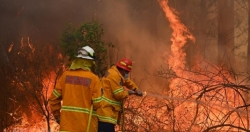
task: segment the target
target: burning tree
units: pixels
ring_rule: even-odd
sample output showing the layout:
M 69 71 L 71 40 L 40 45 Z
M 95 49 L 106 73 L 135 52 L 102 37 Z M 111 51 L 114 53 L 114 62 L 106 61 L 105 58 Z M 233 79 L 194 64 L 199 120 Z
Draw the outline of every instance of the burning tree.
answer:
M 10 84 L 10 86 L 14 90 L 7 90 L 11 94 L 6 95 L 5 99 L 8 98 L 12 101 L 13 106 L 6 107 L 5 111 L 1 111 L 4 118 L 7 112 L 9 117 L 3 120 L 7 123 L 5 127 L 7 131 L 10 130 L 25 128 L 24 130 L 33 129 L 29 131 L 44 131 L 44 123 L 40 124 L 40 128 L 29 128 L 33 125 L 36 126 L 44 119 L 42 122 L 46 122 L 47 126 L 47 131 L 55 131 L 55 123 L 51 122 L 52 118 L 48 105 L 48 97 L 50 96 L 58 77 L 65 69 L 65 65 L 67 62 L 72 60 L 76 53 L 77 49 L 85 45 L 89 45 L 94 47 L 98 58 L 96 72 L 101 76 L 106 67 L 106 50 L 105 45 L 113 47 L 112 43 L 106 43 L 101 40 L 103 30 L 97 22 L 90 22 L 88 23 L 83 23 L 76 31 L 70 24 L 63 32 L 61 38 L 61 46 L 65 54 L 68 55 L 68 59 L 60 54 L 60 49 L 58 49 L 52 45 L 36 47 L 32 44 L 29 38 L 22 38 L 21 42 L 21 46 L 19 50 L 13 50 L 13 43 L 7 50 L 2 44 L 1 51 L 1 60 L 4 62 L 1 66 L 8 71 L 2 71 L 1 74 L 6 76 L 5 80 L 6 84 Z M 12 124 L 14 124 L 12 127 L 6 128 Z M 50 127 L 54 124 L 53 128 Z M 3 85 L 6 87 L 9 85 Z
M 172 100 L 172 117 L 175 117 L 171 124 L 173 130 L 178 131 L 198 131 L 221 130 L 236 131 L 240 130 L 247 131 L 249 128 L 249 122 L 248 109 L 249 105 L 247 102 L 247 98 L 245 98 L 244 93 L 250 89 L 248 83 L 249 79 L 249 75 L 235 74 L 235 77 L 242 79 L 244 81 L 234 80 L 230 75 L 230 71 L 210 64 L 203 61 L 203 66 L 207 67 L 205 68 L 198 67 L 200 68 L 199 70 L 196 66 L 193 70 L 182 70 L 182 75 L 173 74 L 169 74 L 171 70 L 163 70 L 160 75 L 165 78 L 171 80 L 172 84 L 170 85 L 170 89 L 169 96 L 174 97 Z
M 8 54 L 2 44 L 1 51 L 1 57 L 4 65 L 3 66 L 6 70 L 7 75 L 5 77 L 4 82 L 9 83 L 9 90 L 10 94 L 4 97 L 10 99 L 12 105 L 7 105 L 9 106 L 6 112 L 9 114 L 10 121 L 8 125 L 15 124 L 11 127 L 6 129 L 14 130 L 15 129 L 24 127 L 25 129 L 29 129 L 29 126 L 34 126 L 38 124 L 42 120 L 46 122 L 47 126 L 47 131 L 51 131 L 50 123 L 51 117 L 50 112 L 48 106 L 48 96 L 51 92 L 56 79 L 57 74 L 61 71 L 64 61 L 59 53 L 55 51 L 54 47 L 52 45 L 48 46 L 43 46 L 35 48 L 35 46 L 30 42 L 29 38 L 22 38 L 20 48 L 16 50 L 12 49 L 13 44 L 8 48 Z M 43 122 L 42 127 L 35 130 L 41 131 L 45 126 Z
M 172 29 L 171 44 L 171 52 L 163 55 L 168 67 L 161 67 L 157 73 L 152 76 L 158 79 L 164 79 L 167 84 L 167 88 L 158 93 L 153 90 L 142 98 L 134 97 L 130 97 L 126 100 L 125 105 L 124 122 L 118 130 L 124 130 L 134 132 L 143 131 L 245 131 L 249 131 L 249 101 L 248 97 L 249 85 L 249 72 L 239 72 L 232 64 L 238 63 L 236 59 L 230 58 L 231 63 L 226 62 L 226 67 L 217 61 L 214 63 L 209 60 L 211 56 L 216 56 L 215 50 L 222 51 L 217 59 L 221 62 L 223 59 L 236 54 L 231 54 L 238 48 L 246 43 L 245 39 L 237 43 L 233 40 L 243 35 L 247 30 L 243 28 L 234 29 L 241 23 L 234 18 L 243 13 L 231 15 L 234 11 L 235 5 L 231 5 L 233 1 L 227 0 L 218 2 L 216 1 L 195 0 L 191 1 L 175 0 L 170 2 L 179 4 L 185 18 L 190 25 L 188 27 L 181 23 L 174 10 L 169 7 L 167 2 L 163 0 L 158 0 L 160 6 Z M 47 107 L 47 95 L 50 93 L 47 88 L 50 88 L 49 82 L 54 84 L 57 76 L 65 63 L 63 57 L 57 51 L 55 47 L 45 46 L 35 48 L 30 42 L 28 38 L 21 39 L 22 47 L 18 50 L 12 50 L 13 42 L 9 48 L 1 46 L 1 61 L 0 65 L 3 70 L 0 71 L 2 83 L 1 98 L 1 127 L 5 128 L 13 124 L 18 125 L 22 120 L 22 111 L 29 117 L 36 114 L 43 115 L 47 119 L 51 119 Z M 75 29 L 71 24 L 65 29 L 61 37 L 61 40 L 64 53 L 69 56 L 70 61 L 78 48 L 87 45 L 89 45 L 94 48 L 99 58 L 97 62 L 98 67 L 94 70 L 101 77 L 107 66 L 107 46 L 113 47 L 111 43 L 106 43 L 101 40 L 103 31 L 100 25 L 96 22 L 82 24 L 79 28 Z M 204 47 L 203 59 L 199 53 L 199 57 L 195 59 L 192 57 L 186 58 L 192 52 L 196 53 L 197 47 L 193 46 L 187 46 L 187 43 L 193 43 L 195 42 Z M 149 19 L 151 35 L 158 33 L 153 26 L 157 24 L 156 14 L 153 18 L 146 16 L 147 20 Z M 146 14 L 152 13 L 157 9 L 152 9 L 152 11 L 144 11 L 145 8 L 138 8 L 136 13 L 144 12 Z M 137 1 L 131 1 L 133 6 L 137 6 L 141 3 Z M 226 56 L 224 56 L 224 51 L 218 48 L 226 46 Z M 193 30 L 201 30 L 194 35 L 188 29 Z M 236 38 L 235 30 L 242 30 Z M 148 3 L 151 8 L 155 2 L 152 0 Z M 217 10 L 223 20 L 215 17 L 217 14 Z M 191 13 L 185 10 L 188 8 L 195 9 Z M 149 83 L 148 87 L 154 90 L 154 86 Z M 222 20 L 230 21 L 228 26 Z M 235 0 L 235 4 L 245 1 Z M 198 17 L 194 12 L 201 12 Z M 30 117 L 27 122 L 34 122 Z M 236 27 L 232 21 L 237 21 Z M 242 4 L 241 8 L 246 6 L 246 4 Z M 207 44 L 214 44 L 217 46 L 211 46 Z M 40 54 L 37 49 L 42 50 Z M 36 121 L 42 119 L 37 117 Z M 224 8 L 225 5 L 231 6 Z M 225 36 L 228 32 L 229 36 Z
M 186 62 L 186 57 L 185 46 L 187 42 L 195 42 L 194 38 L 185 25 L 181 23 L 179 19 L 168 5 L 166 0 L 158 0 L 164 12 L 166 17 L 169 21 L 172 29 L 171 46 L 171 52 L 170 56 L 165 56 L 169 67 L 160 69 L 158 73 L 155 74 L 155 77 L 165 78 L 169 85 L 168 89 L 163 90 L 161 94 L 148 93 L 143 99 L 131 98 L 126 102 L 125 121 L 125 130 L 132 131 L 196 131 L 249 131 L 249 100 L 247 95 L 249 90 L 249 72 L 237 72 L 234 65 L 235 61 L 234 59 L 228 59 L 225 65 L 223 62 L 214 64 L 202 58 L 201 56 L 197 57 L 193 64 L 187 67 Z M 231 51 L 235 50 L 237 46 L 233 47 L 231 41 L 228 47 Z M 225 30 L 220 29 L 219 36 L 225 35 Z M 235 55 L 229 53 L 227 49 L 225 58 Z M 229 38 L 218 38 L 224 42 Z M 229 25 L 230 29 L 233 25 Z M 221 56 L 218 57 L 221 61 Z M 218 52 L 222 51 L 220 48 Z M 229 31 L 231 33 L 233 29 Z
M 170 89 L 162 92 L 162 94 L 149 93 L 143 98 L 131 97 L 126 101 L 125 118 L 125 130 L 137 132 L 135 131 L 209 131 L 213 130 L 220 131 L 249 131 L 249 100 L 245 95 L 246 91 L 249 91 L 249 74 L 235 74 L 235 77 L 242 78 L 235 81 L 230 75 L 230 71 L 211 64 L 207 62 L 203 61 L 200 65 L 196 65 L 192 70 L 179 69 L 183 74 L 177 74 L 171 69 L 160 69 L 162 70 L 154 75 L 165 79 L 170 82 Z

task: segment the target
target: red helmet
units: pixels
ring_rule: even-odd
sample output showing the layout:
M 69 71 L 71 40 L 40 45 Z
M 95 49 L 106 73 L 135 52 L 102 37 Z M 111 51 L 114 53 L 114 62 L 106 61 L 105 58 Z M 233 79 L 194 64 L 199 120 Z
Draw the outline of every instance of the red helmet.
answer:
M 130 59 L 124 58 L 120 60 L 116 63 L 117 68 L 118 67 L 121 68 L 130 72 L 132 68 L 132 61 Z

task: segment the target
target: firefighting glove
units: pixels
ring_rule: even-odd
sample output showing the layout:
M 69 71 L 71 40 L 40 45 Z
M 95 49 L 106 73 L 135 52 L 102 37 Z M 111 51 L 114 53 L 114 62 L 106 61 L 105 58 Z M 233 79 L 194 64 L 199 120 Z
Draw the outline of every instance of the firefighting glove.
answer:
M 60 116 L 56 116 L 58 117 L 55 117 L 56 122 L 59 124 L 60 124 Z
M 130 96 L 131 95 L 136 93 L 132 90 L 127 90 Z
M 135 89 L 135 95 L 139 96 L 143 96 L 143 92 L 141 90 L 137 89 L 136 91 Z

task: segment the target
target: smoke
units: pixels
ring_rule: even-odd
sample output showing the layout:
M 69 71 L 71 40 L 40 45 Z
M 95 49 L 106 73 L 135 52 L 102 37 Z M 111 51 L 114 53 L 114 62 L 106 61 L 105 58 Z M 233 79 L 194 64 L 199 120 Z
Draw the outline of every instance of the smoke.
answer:
M 169 23 L 166 19 L 157 1 L 153 0 L 145 1 L 141 2 L 135 1 L 124 1 L 108 0 L 102 2 L 100 8 L 100 16 L 98 16 L 105 28 L 106 39 L 108 39 L 118 47 L 117 54 L 118 55 L 117 59 L 124 57 L 130 58 L 133 61 L 132 78 L 136 79 L 137 85 L 138 83 L 143 90 L 151 89 L 150 88 L 149 84 L 154 84 L 154 87 L 159 87 L 157 86 L 164 84 L 158 78 L 156 82 L 156 78 L 149 75 L 155 72 L 159 69 L 161 65 L 165 65 L 163 57 L 163 54 L 167 51 L 170 44 L 169 40 L 170 32 Z
M 116 47 L 116 49 L 112 59 L 116 61 L 123 57 L 128 57 L 134 62 L 133 66 L 132 75 L 136 80 L 137 83 L 150 76 L 148 73 L 153 73 L 157 71 L 161 65 L 165 65 L 163 55 L 169 48 L 170 43 L 169 40 L 170 32 L 169 24 L 164 15 L 157 1 L 155 0 L 140 1 L 134 0 L 125 1 L 109 0 L 73 0 L 75 1 L 61 0 L 56 1 L 46 0 L 41 1 L 23 0 L 18 1 L 12 0 L 3 0 L 0 5 L 0 13 L 1 17 L 0 24 L 1 25 L 0 32 L 1 37 L 0 42 L 4 44 L 7 49 L 11 43 L 14 43 L 13 49 L 20 47 L 20 42 L 21 38 L 29 37 L 32 44 L 37 45 L 51 44 L 55 45 L 59 44 L 58 40 L 62 31 L 66 26 L 67 23 L 71 23 L 77 28 L 81 23 L 95 19 L 99 21 L 103 26 L 104 30 L 104 40 L 113 43 Z

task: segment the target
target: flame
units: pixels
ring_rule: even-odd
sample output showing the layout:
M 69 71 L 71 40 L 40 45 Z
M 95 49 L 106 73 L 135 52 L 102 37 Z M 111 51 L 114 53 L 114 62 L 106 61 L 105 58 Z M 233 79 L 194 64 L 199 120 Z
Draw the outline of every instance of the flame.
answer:
M 185 61 L 186 54 L 183 49 L 183 48 L 186 44 L 187 40 L 190 39 L 191 41 L 195 41 L 195 39 L 191 33 L 190 33 L 185 25 L 181 23 L 178 17 L 174 14 L 172 10 L 167 4 L 168 1 L 166 0 L 160 0 L 159 3 L 161 7 L 165 13 L 166 18 L 168 19 L 170 23 L 170 27 L 173 29 L 171 41 L 172 41 L 171 50 L 171 54 L 172 54 L 168 62 L 171 68 L 177 73 L 181 72 L 185 67 L 186 59 Z
M 201 88 L 193 84 L 185 85 L 182 79 L 173 79 L 170 86 L 173 96 L 169 97 L 170 100 L 175 100 L 175 106 L 174 110 L 169 107 L 164 105 L 161 109 L 157 109 L 155 116 L 157 118 L 164 121 L 168 120 L 167 123 L 170 123 L 163 128 L 166 129 L 174 124 L 181 130 L 185 131 L 192 122 L 195 115 L 197 103 L 201 109 L 198 110 L 199 114 L 197 117 L 197 124 L 193 127 L 192 131 L 196 131 L 200 130 L 205 127 L 224 117 L 223 113 L 234 110 L 234 107 L 239 105 L 243 102 L 238 101 L 238 97 L 234 98 L 232 95 L 235 93 L 231 90 L 228 90 L 224 93 L 219 93 L 223 96 L 228 97 L 222 102 L 216 99 L 210 100 L 209 96 L 218 93 L 213 93 L 207 94 L 207 97 L 200 101 L 196 101 L 194 98 L 188 101 L 183 98 L 177 98 L 180 97 L 186 97 L 191 94 L 197 91 L 201 90 Z M 171 49 L 171 54 L 168 60 L 169 68 L 174 71 L 177 75 L 182 77 L 199 81 L 203 79 L 207 79 L 208 77 L 199 75 L 199 76 L 187 71 L 184 71 L 186 66 L 186 54 L 184 50 L 184 47 L 189 40 L 195 42 L 194 36 L 189 32 L 187 27 L 183 24 L 182 24 L 177 15 L 175 15 L 174 10 L 169 7 L 167 0 L 160 0 L 158 1 L 165 14 L 166 18 L 170 21 L 170 27 L 173 29 L 171 41 L 172 42 Z M 32 126 L 31 125 L 28 118 L 32 118 L 24 114 L 21 123 L 10 127 L 5 129 L 6 132 L 11 131 L 34 131 L 39 132 L 46 131 L 47 126 L 44 118 Z M 146 96 L 151 94 L 145 91 L 143 94 L 143 98 L 132 100 L 136 103 L 128 103 L 125 105 L 136 105 L 141 104 L 142 101 L 146 102 L 144 107 L 137 108 L 139 111 L 144 109 L 148 109 L 147 113 L 154 113 L 155 110 L 150 106 L 157 105 L 159 100 L 155 100 L 151 98 L 145 98 Z M 44 87 L 43 91 L 45 96 L 49 96 L 51 94 L 53 87 L 53 82 L 50 80 L 54 80 L 55 76 L 52 72 L 49 77 L 44 79 Z M 144 115 L 140 115 L 140 113 L 135 116 L 126 116 L 136 124 L 143 126 L 144 120 L 149 116 Z M 36 48 L 31 44 L 28 36 L 27 44 L 23 42 L 24 40 L 22 37 L 21 43 L 21 47 L 27 46 L 31 49 L 33 54 Z M 236 121 L 237 114 L 241 115 L 246 116 L 246 112 L 237 110 L 237 113 L 233 113 L 229 118 Z M 53 121 L 51 121 L 51 125 L 52 131 L 58 131 L 58 125 Z M 230 79 L 227 81 L 232 81 L 229 74 L 224 71 L 223 76 Z M 175 111 L 173 117 L 170 114 L 166 116 L 166 111 Z M 205 115 L 206 107 L 212 111 L 207 115 Z M 212 118 L 205 121 L 207 122 L 200 123 L 207 117 Z M 216 76 L 217 81 L 221 81 L 224 79 Z M 167 118 L 175 118 L 174 123 L 169 120 Z M 8 51 L 10 52 L 12 50 L 13 44 L 11 44 Z M 62 59 L 62 55 L 58 54 L 58 59 Z M 9 113 L 10 116 L 14 116 L 15 113 Z M 150 125 L 154 126 L 156 124 L 153 123 Z M 242 123 L 246 120 L 242 119 Z M 235 102 L 240 103 L 235 105 Z M 216 69 L 220 69 L 218 66 Z M 16 110 L 18 110 L 19 106 Z M 205 114 L 201 113 L 204 112 Z M 152 120 L 148 119 L 153 122 Z
M 37 124 L 31 125 L 29 124 L 27 115 L 23 115 L 22 120 L 19 124 L 15 124 L 3 130 L 3 132 L 47 132 L 48 130 L 47 131 L 47 126 L 45 122 L 45 121 L 44 117 L 40 122 L 35 123 Z M 56 122 L 51 121 L 50 123 L 51 127 L 51 132 L 57 132 L 59 131 L 59 127 Z
M 29 42 L 27 42 L 29 47 L 32 51 L 33 54 L 35 50 L 35 49 L 34 45 L 30 43 L 30 38 L 28 36 L 27 41 Z
M 8 50 L 8 52 L 11 52 L 14 45 L 14 43 L 12 42 L 9 47 Z
M 14 120 L 14 124 L 13 125 L 8 127 L 3 130 L 4 132 L 8 132 L 12 131 L 17 132 L 33 132 L 31 131 L 38 132 L 46 132 L 47 130 L 47 125 L 45 116 L 40 113 L 39 112 L 40 108 L 38 111 L 34 106 L 33 108 L 32 104 L 27 106 L 29 110 L 28 114 L 24 112 L 23 111 L 22 107 L 19 105 L 17 100 L 15 99 L 10 98 L 10 100 L 14 102 L 13 104 L 17 104 L 19 106 L 14 106 L 14 111 L 6 114 L 8 114 Z M 43 87 L 41 95 L 45 98 L 42 99 L 47 100 L 48 98 L 52 92 L 54 84 L 54 82 L 56 79 L 56 74 L 55 70 L 54 72 L 51 71 L 42 81 Z M 35 47 L 30 41 L 29 37 L 25 38 L 21 38 L 21 42 L 20 51 L 18 51 L 17 55 L 26 55 L 27 53 L 27 59 L 31 60 L 34 59 Z M 52 131 L 54 132 L 59 131 L 59 126 L 55 121 L 51 120 L 50 121 L 51 132 Z M 13 42 L 9 47 L 8 52 L 11 52 L 14 44 Z M 61 59 L 63 58 L 61 54 L 58 54 L 57 58 Z M 46 113 L 45 109 L 46 105 L 42 104 L 45 112 Z M 25 84 L 30 85 L 30 82 L 26 81 Z M 13 84 L 16 84 L 17 82 L 13 80 Z M 18 85 L 23 86 L 23 82 Z M 22 69 L 20 69 L 21 72 L 25 71 Z M 21 113 L 22 117 L 20 118 L 19 119 Z
M 47 126 L 45 116 L 41 117 L 41 115 L 37 114 L 32 107 L 33 106 L 29 106 L 32 114 L 30 115 L 32 116 L 28 116 L 24 113 L 23 113 L 21 118 L 16 118 L 15 116 L 18 110 L 19 111 L 20 111 L 20 107 L 19 105 L 13 113 L 7 113 L 14 119 L 16 123 L 15 123 L 11 126 L 5 129 L 4 132 L 8 132 L 12 131 L 17 132 L 47 132 Z M 53 72 L 51 72 L 49 76 L 43 80 L 43 93 L 44 97 L 49 97 L 51 94 L 53 90 L 53 86 L 54 84 L 53 80 L 55 80 L 56 76 L 57 75 Z M 59 130 L 59 126 L 55 121 L 51 120 L 50 121 L 51 132 L 58 132 Z M 17 100 L 9 98 L 14 102 L 17 102 L 15 101 Z M 35 121 L 37 123 L 32 123 Z
M 199 131 L 216 122 L 222 121 L 225 117 L 225 113 L 232 111 L 236 107 L 242 105 L 243 103 L 239 96 L 235 96 L 236 92 L 232 89 L 225 89 L 224 91 L 222 90 L 208 93 L 200 100 L 204 103 L 200 104 L 197 102 L 175 101 L 176 104 L 175 113 L 174 115 L 176 119 L 174 123 L 178 129 L 190 131 L 191 130 L 195 131 Z M 205 85 L 210 83 L 209 81 L 212 77 L 216 82 L 212 82 L 211 85 L 218 85 L 217 82 L 223 82 L 226 77 L 228 82 L 233 82 L 233 80 L 228 72 L 219 67 L 215 66 L 214 65 L 214 69 L 209 69 L 213 71 L 215 69 L 221 71 L 220 76 L 216 76 L 210 75 L 204 76 L 195 74 L 186 70 L 186 54 L 184 48 L 188 40 L 195 42 L 194 36 L 189 32 L 187 27 L 183 24 L 182 24 L 177 15 L 175 15 L 174 10 L 169 7 L 167 0 L 158 0 L 159 3 L 164 12 L 166 17 L 169 21 L 172 29 L 171 46 L 171 54 L 168 60 L 169 68 L 174 71 L 177 76 L 190 80 L 194 80 L 198 82 L 202 82 L 204 86 Z M 170 87 L 173 96 L 178 97 L 186 98 L 191 96 L 195 99 L 194 93 L 203 89 L 203 87 L 199 87 L 194 83 L 188 83 L 183 79 L 177 78 L 172 80 Z M 237 114 L 230 114 L 229 120 L 228 119 L 225 123 L 232 124 L 243 126 L 247 123 L 245 118 L 239 119 Z M 239 120 L 243 122 L 243 123 L 234 122 L 230 120 Z M 198 125 L 194 125 L 194 121 L 199 122 L 203 122 Z M 239 112 L 240 116 L 244 116 L 245 112 Z M 206 109 L 210 111 L 210 113 L 206 113 Z M 205 121 L 204 121 L 207 117 L 211 118 Z M 198 106 L 199 108 L 197 112 L 196 109 Z M 188 127 L 191 125 L 195 127 Z M 196 115 L 198 111 L 198 113 L 200 115 Z M 203 81 L 207 79 L 208 81 Z M 196 117 L 195 121 L 193 119 Z
M 45 97 L 49 97 L 51 94 L 54 88 L 54 83 L 56 82 L 54 82 L 56 78 L 56 73 L 52 72 L 48 75 L 48 77 L 43 79 L 43 94 Z

